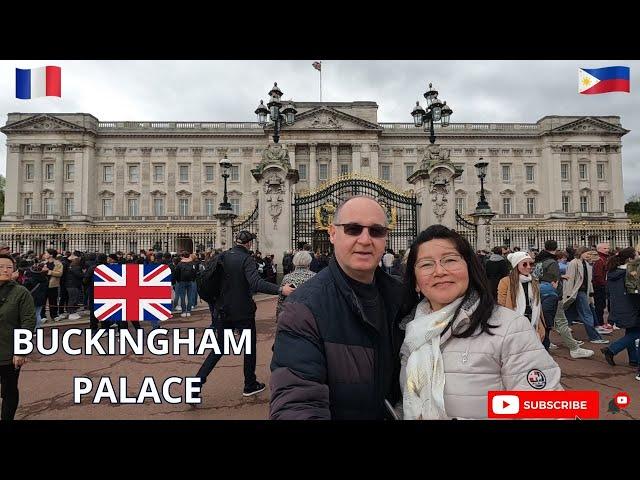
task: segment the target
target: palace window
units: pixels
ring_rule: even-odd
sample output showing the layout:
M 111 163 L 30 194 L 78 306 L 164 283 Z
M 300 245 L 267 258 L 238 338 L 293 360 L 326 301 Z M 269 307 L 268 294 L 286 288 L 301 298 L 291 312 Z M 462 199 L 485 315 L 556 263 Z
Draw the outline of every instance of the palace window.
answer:
M 350 169 L 351 165 L 346 163 L 342 163 L 344 164 L 340 164 L 340 175 L 347 175 L 350 173 Z
M 213 182 L 214 180 L 214 165 L 206 165 L 205 168 L 205 178 L 207 182 Z
M 234 214 L 239 215 L 240 213 L 240 199 L 238 198 L 231 198 L 229 201 L 232 207 L 232 210 Z
M 318 173 L 319 173 L 318 177 L 319 181 L 326 181 L 328 177 L 328 164 L 324 163 L 320 163 L 322 164 L 319 164 L 319 168 Z
M 214 199 L 210 198 L 206 198 L 204 203 L 205 209 L 205 215 L 210 216 L 214 215 L 215 211 L 214 210 L 215 208 Z
M 105 216 L 112 216 L 113 214 L 113 200 L 110 198 L 104 198 L 106 199 L 102 199 L 102 215 Z
M 156 182 L 164 182 L 164 165 L 154 165 L 153 168 L 153 181 Z
M 406 164 L 405 167 L 405 179 L 410 177 L 413 174 L 414 170 L 414 164 Z
M 44 198 L 44 213 L 47 215 L 53 215 L 54 213 L 54 199 L 52 198 Z
M 466 202 L 464 197 L 456 197 L 456 209 L 459 214 L 462 215 L 465 213 L 465 206 Z
M 580 211 L 584 213 L 587 212 L 588 212 L 588 196 L 581 196 L 580 199 Z
M 130 198 L 127 200 L 128 214 L 130 216 L 138 216 L 139 214 L 139 199 L 137 198 Z
M 73 196 L 69 196 L 64 198 L 64 214 L 68 216 L 69 216 L 73 215 L 74 211 L 74 198 Z
M 74 180 L 75 168 L 75 164 L 73 163 L 66 163 L 65 166 L 65 180 L 68 181 L 72 181 Z
M 189 199 L 187 198 L 180 198 L 179 201 L 179 215 L 182 216 L 188 216 L 189 214 Z
M 561 180 L 564 181 L 570 181 L 570 164 L 568 163 L 561 163 Z
M 23 214 L 26 215 L 31 215 L 32 213 L 32 198 L 24 198 L 23 209 Z
M 579 176 L 580 180 L 584 180 L 584 181 L 588 180 L 588 168 L 587 164 L 583 163 L 579 163 Z
M 300 181 L 306 181 L 307 179 L 307 165 L 305 164 L 299 164 L 298 167 L 299 177 Z
M 179 168 L 179 181 L 182 182 L 188 182 L 189 180 L 189 165 L 180 165 Z
M 531 197 L 530 197 L 526 199 L 527 207 L 527 214 L 535 214 L 535 198 Z
M 602 196 L 602 194 L 599 198 L 599 202 L 600 210 L 601 213 L 605 213 L 606 211 L 606 196 Z
M 526 181 L 529 182 L 534 182 L 535 179 L 534 174 L 534 166 L 532 165 L 526 165 Z
M 108 183 L 114 182 L 113 181 L 113 166 L 111 165 L 104 165 L 103 168 L 103 182 Z
M 511 214 L 511 198 L 509 197 L 505 197 L 507 198 L 503 198 L 503 214 Z
M 25 180 L 30 181 L 34 179 L 34 164 L 30 163 L 26 163 L 28 164 L 25 164 Z
M 230 169 L 230 180 L 233 181 L 239 181 L 239 166 L 237 165 L 232 165 Z
M 597 166 L 597 179 L 600 180 L 605 180 L 605 164 L 603 163 L 598 163 Z
M 164 214 L 164 199 L 162 198 L 154 198 L 153 201 L 154 215 L 157 216 L 163 216 Z
M 52 163 L 49 163 L 45 164 L 45 180 L 48 181 L 53 181 L 54 179 L 54 164 Z
M 129 182 L 134 183 L 140 182 L 139 181 L 139 165 L 129 165 L 128 168 L 128 174 Z
M 510 165 L 502 165 L 502 181 L 505 182 L 510 182 L 511 177 L 510 174 Z
M 563 212 L 568 213 L 569 213 L 570 197 L 568 196 L 562 196 L 562 208 Z
M 380 164 L 380 178 L 383 180 L 387 181 L 391 181 L 391 165 L 387 164 Z

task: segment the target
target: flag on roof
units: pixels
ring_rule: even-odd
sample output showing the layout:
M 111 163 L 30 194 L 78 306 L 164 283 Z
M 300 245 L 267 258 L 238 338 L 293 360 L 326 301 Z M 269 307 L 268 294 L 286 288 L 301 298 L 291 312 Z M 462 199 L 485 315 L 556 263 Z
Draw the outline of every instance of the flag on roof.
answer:
M 55 66 L 47 66 L 33 69 L 24 69 L 16 68 L 16 98 L 21 99 L 29 99 L 47 96 L 54 96 L 61 97 L 61 67 Z
M 591 69 L 583 68 L 579 68 L 579 94 L 597 94 L 613 92 L 630 92 L 630 68 L 625 66 L 613 66 L 609 67 Z

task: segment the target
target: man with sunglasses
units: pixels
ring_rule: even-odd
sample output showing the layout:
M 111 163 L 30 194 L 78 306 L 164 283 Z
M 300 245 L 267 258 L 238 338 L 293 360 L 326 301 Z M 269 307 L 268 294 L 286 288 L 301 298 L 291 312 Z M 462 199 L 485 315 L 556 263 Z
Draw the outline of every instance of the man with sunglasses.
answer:
M 362 195 L 346 199 L 337 209 L 329 230 L 330 240 L 334 247 L 334 255 L 328 266 L 289 296 L 279 317 L 272 361 L 270 418 L 275 419 L 382 419 L 388 416 L 385 400 L 393 404 L 400 398 L 399 377 L 399 351 L 403 337 L 395 319 L 400 308 L 402 293 L 401 284 L 378 267 L 386 246 L 388 232 L 386 212 L 374 199 Z

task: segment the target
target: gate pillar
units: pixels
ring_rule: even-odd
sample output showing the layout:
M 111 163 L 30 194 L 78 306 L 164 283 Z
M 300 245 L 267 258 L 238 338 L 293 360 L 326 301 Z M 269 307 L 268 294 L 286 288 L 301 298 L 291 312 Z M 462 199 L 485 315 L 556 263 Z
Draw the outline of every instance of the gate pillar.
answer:
M 214 215 L 218 221 L 216 227 L 215 238 L 219 240 L 219 245 L 213 245 L 217 248 L 224 250 L 231 248 L 234 244 L 232 226 L 233 220 L 238 216 L 230 211 L 224 210 L 220 210 Z
M 456 229 L 454 179 L 461 175 L 462 170 L 457 170 L 449 158 L 450 150 L 441 149 L 438 145 L 432 144 L 427 147 L 425 155 L 417 171 L 407 178 L 408 182 L 416 186 L 416 193 L 422 204 L 419 217 L 418 230 L 421 231 L 434 224 L 441 224 L 453 229 Z
M 258 216 L 260 237 L 260 247 L 263 255 L 274 254 L 274 260 L 277 265 L 281 272 L 283 253 L 290 249 L 290 243 L 292 235 L 292 223 L 293 213 L 292 209 L 293 193 L 293 186 L 299 181 L 298 170 L 291 168 L 288 150 L 279 144 L 272 144 L 262 152 L 262 159 L 259 165 L 251 171 L 259 186 L 258 200 L 259 210 Z
M 477 241 L 476 246 L 477 250 L 491 251 L 493 240 L 491 221 L 495 214 L 495 213 L 485 210 L 478 209 L 471 215 L 477 228 Z

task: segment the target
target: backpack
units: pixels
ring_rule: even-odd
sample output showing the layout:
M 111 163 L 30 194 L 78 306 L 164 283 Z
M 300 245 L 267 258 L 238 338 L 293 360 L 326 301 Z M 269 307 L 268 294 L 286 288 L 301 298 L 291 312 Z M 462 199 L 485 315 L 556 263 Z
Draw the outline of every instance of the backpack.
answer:
M 532 276 L 537 279 L 540 280 L 544 274 L 546 269 L 554 260 L 549 258 L 541 262 L 536 263 L 534 268 L 532 272 Z
M 204 269 L 198 272 L 195 280 L 199 297 L 209 303 L 215 303 L 220 296 L 224 277 L 223 254 L 219 254 L 215 259 L 207 264 Z

